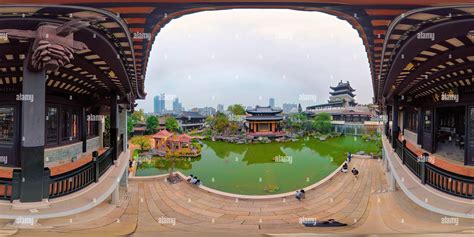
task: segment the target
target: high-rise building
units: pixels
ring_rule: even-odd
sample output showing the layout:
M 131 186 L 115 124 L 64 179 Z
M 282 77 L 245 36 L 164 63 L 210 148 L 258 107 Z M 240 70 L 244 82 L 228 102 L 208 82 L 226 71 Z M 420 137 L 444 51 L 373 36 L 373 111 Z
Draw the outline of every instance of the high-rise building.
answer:
M 207 117 L 208 116 L 214 115 L 216 113 L 216 109 L 212 107 L 205 107 L 203 108 L 199 108 L 197 109 L 198 113 L 202 115 Z
M 154 97 L 154 113 L 157 114 L 162 114 L 165 110 L 165 94 L 163 93 L 159 95 Z
M 223 112 L 224 110 L 224 105 L 220 104 L 218 104 L 217 107 L 217 111 L 219 112 Z
M 172 106 L 173 104 L 173 112 L 177 114 L 180 114 L 183 110 L 182 103 L 180 103 L 178 98 L 176 97 L 173 101 Z
M 272 108 L 276 107 L 275 106 L 275 99 L 274 98 L 270 98 L 269 101 L 269 106 Z
M 297 104 L 285 103 L 283 105 L 283 112 L 286 113 L 293 113 L 298 111 L 297 108 L 298 110 L 298 106 Z

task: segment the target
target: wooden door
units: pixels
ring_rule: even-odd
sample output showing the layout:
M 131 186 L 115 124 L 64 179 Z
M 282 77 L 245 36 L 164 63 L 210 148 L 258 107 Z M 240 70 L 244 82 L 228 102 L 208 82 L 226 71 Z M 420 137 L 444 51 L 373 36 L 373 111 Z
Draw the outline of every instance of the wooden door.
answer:
M 0 104 L 0 166 L 14 166 L 18 167 L 20 164 L 18 155 L 19 143 L 20 122 L 19 117 L 19 109 L 17 105 L 11 104 Z
M 430 152 L 433 152 L 433 141 L 434 143 L 433 134 L 433 109 L 429 108 L 425 108 L 424 110 L 423 108 L 423 125 L 422 123 L 423 128 L 423 132 L 422 145 L 423 149 L 424 149 Z

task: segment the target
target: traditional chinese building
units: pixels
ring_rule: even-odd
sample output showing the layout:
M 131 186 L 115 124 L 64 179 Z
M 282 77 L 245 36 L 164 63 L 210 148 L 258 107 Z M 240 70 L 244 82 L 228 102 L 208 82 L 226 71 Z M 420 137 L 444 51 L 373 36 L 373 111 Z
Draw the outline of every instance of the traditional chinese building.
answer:
M 202 129 L 204 126 L 205 121 L 206 117 L 197 112 L 189 111 L 185 111 L 180 114 L 177 118 L 178 121 L 180 126 L 183 131 L 188 131 L 196 129 Z
M 263 107 L 257 106 L 254 108 L 245 110 L 248 114 L 246 118 L 247 124 L 247 134 L 254 136 L 282 136 L 285 134 L 280 125 L 280 123 L 284 118 L 279 114 L 283 111 L 280 109 L 273 108 L 269 106 Z
M 355 92 L 355 89 L 353 89 L 348 80 L 345 84 L 342 80 L 338 83 L 338 85 L 334 87 L 330 87 L 332 91 L 328 93 L 330 94 L 330 96 L 328 102 L 328 103 L 311 106 L 307 106 L 307 110 L 313 110 L 333 108 L 344 108 L 356 106 L 357 104 L 355 101 L 355 94 L 352 92 Z
M 373 115 L 367 106 L 358 105 L 355 100 L 355 89 L 353 89 L 348 81 L 344 83 L 345 82 L 340 81 L 336 87 L 330 87 L 331 91 L 328 103 L 311 106 L 309 106 L 305 109 L 307 114 L 312 117 L 320 113 L 327 113 L 331 115 L 333 120 L 336 124 L 347 123 L 351 123 L 362 124 L 366 121 L 369 121 Z
M 178 154 L 183 157 L 195 157 L 200 154 L 198 148 L 193 146 L 192 141 L 193 137 L 192 137 L 187 134 L 175 134 L 168 131 L 165 129 L 157 133 L 152 136 L 155 141 L 155 149 L 157 150 L 157 154 L 165 155 L 167 153 L 173 153 Z

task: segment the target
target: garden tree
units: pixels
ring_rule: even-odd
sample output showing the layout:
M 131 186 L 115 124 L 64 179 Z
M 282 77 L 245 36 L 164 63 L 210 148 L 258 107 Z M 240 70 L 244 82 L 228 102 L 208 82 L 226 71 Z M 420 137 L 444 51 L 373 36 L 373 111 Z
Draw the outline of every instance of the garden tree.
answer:
M 130 116 L 127 117 L 127 130 L 128 134 L 132 134 L 133 130 L 133 129 L 138 122 L 142 122 L 143 124 L 145 116 L 144 111 L 143 109 L 142 109 L 134 111 Z
M 143 136 L 136 136 L 131 138 L 131 143 L 140 147 L 140 151 L 143 151 L 151 149 L 150 138 Z
M 171 167 L 169 168 L 169 172 L 168 181 L 173 184 L 174 183 L 177 181 L 175 176 L 173 176 L 173 174 L 175 167 L 176 163 L 176 159 L 182 156 L 184 151 L 180 150 L 174 146 L 170 147 L 172 148 L 168 147 L 165 153 L 165 158 L 169 161 L 171 162 Z
M 158 118 L 156 116 L 152 115 L 150 116 L 148 116 L 146 120 L 146 132 L 149 134 L 151 134 L 155 132 L 158 126 Z
M 228 112 L 229 110 L 232 114 L 237 115 L 245 115 L 246 113 L 245 109 L 242 105 L 238 104 L 236 104 L 228 106 Z
M 136 125 L 137 121 L 133 116 L 129 116 L 128 118 L 127 116 L 127 132 L 128 134 L 132 134 L 134 126 Z
M 145 121 L 145 117 L 144 110 L 143 109 L 139 109 L 139 110 L 134 111 L 131 115 L 130 117 L 134 119 L 137 122 L 145 122 L 144 119 Z
M 291 115 L 290 116 L 286 121 L 286 129 L 287 129 L 293 132 L 296 131 L 301 130 L 303 121 L 304 119 L 305 121 L 306 117 L 304 114 L 300 113 Z
M 180 130 L 178 121 L 173 117 L 167 117 L 165 121 L 165 126 L 168 131 L 177 132 Z
M 213 117 L 214 116 L 210 115 L 206 117 L 205 122 L 207 125 L 212 126 L 213 118 Z
M 219 112 L 215 114 L 213 125 L 213 129 L 222 134 L 229 125 L 229 121 L 226 115 L 222 113 Z
M 200 155 L 202 148 L 202 146 L 197 140 L 193 140 L 191 143 L 192 147 L 197 150 L 197 151 Z
M 232 134 L 238 133 L 237 132 L 239 128 L 239 126 L 237 122 L 230 122 L 228 128 L 229 132 Z
M 313 120 L 313 125 L 315 130 L 321 133 L 326 134 L 331 132 L 332 128 L 331 119 L 331 115 L 327 113 L 318 113 Z

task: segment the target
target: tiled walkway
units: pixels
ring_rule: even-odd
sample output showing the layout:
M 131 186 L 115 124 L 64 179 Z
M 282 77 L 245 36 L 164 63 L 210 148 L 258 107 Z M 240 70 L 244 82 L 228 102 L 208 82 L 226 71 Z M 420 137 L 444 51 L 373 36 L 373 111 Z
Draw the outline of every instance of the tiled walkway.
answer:
M 262 200 L 247 200 L 230 198 L 210 193 L 184 182 L 169 186 L 163 179 L 130 182 L 129 192 L 123 191 L 121 204 L 118 208 L 104 203 L 93 209 L 67 218 L 48 219 L 38 221 L 44 227 L 50 227 L 41 230 L 46 235 L 50 236 L 67 232 L 77 234 L 123 235 L 132 233 L 141 234 L 160 232 L 171 234 L 191 232 L 211 232 L 232 231 L 238 233 L 294 233 L 299 232 L 326 233 L 352 233 L 356 234 L 377 233 L 459 232 L 464 231 L 474 231 L 474 220 L 459 220 L 458 225 L 440 223 L 443 217 L 419 207 L 404 196 L 403 191 L 388 192 L 384 174 L 382 170 L 382 161 L 356 158 L 351 165 L 357 167 L 361 172 L 359 179 L 355 181 L 350 173 L 338 173 L 330 180 L 315 189 L 308 191 L 304 200 L 300 202 L 293 197 Z M 301 218 L 315 218 L 321 220 L 332 218 L 350 225 L 340 228 L 306 228 L 298 223 Z M 20 230 L 19 234 L 30 235 L 32 230 Z

